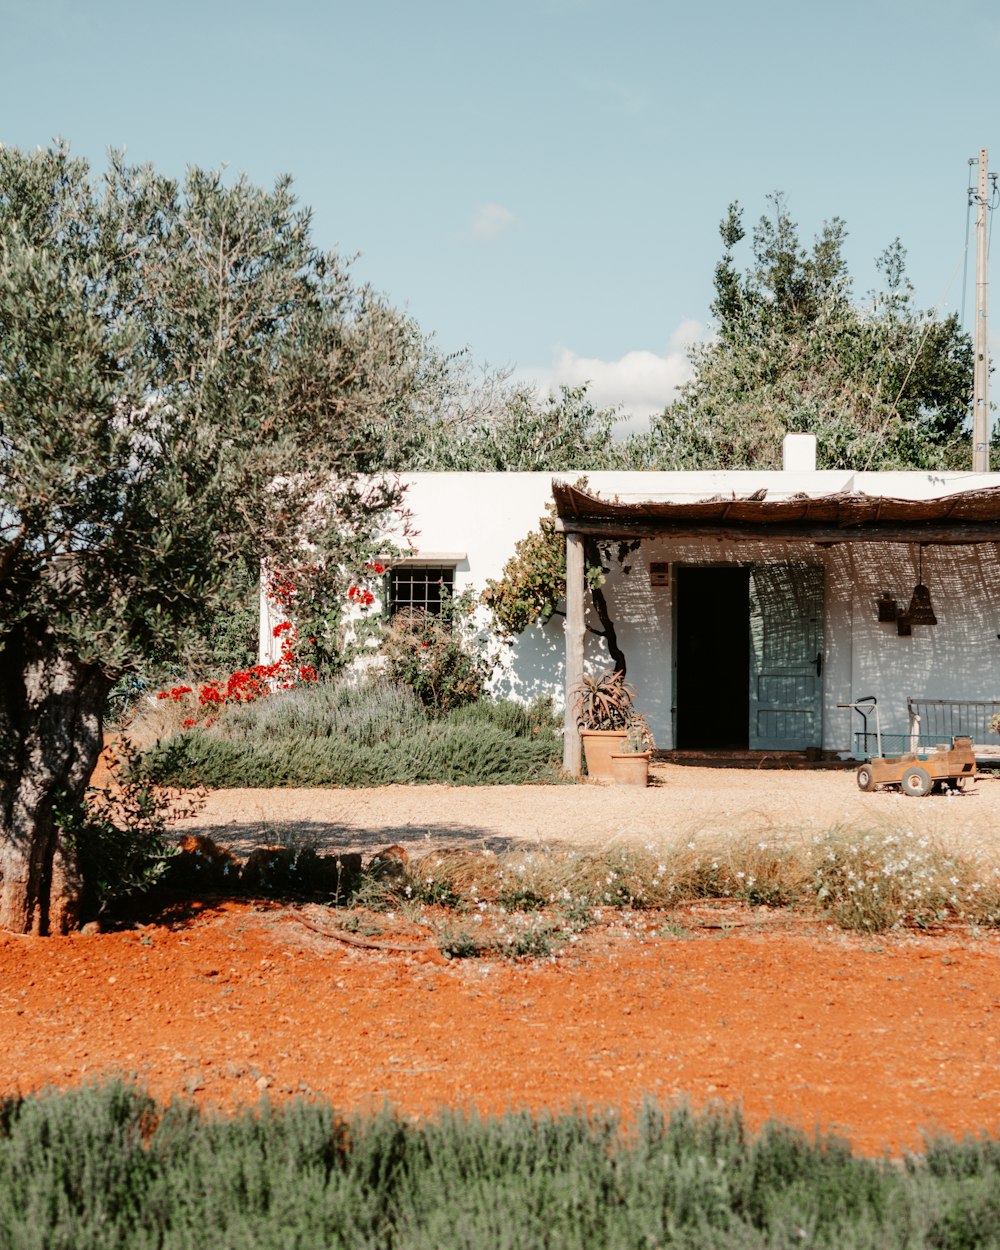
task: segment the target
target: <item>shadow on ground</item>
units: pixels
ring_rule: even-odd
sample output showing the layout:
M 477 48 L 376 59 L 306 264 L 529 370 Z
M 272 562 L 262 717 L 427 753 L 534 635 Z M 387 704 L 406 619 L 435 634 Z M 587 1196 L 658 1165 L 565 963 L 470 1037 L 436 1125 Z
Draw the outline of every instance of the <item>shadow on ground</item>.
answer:
M 516 838 L 496 835 L 495 831 L 485 828 L 445 822 L 439 822 L 427 827 L 389 824 L 367 828 L 321 821 L 299 820 L 285 822 L 263 821 L 193 824 L 185 823 L 183 835 L 204 835 L 244 860 L 256 848 L 264 846 L 286 846 L 296 849 L 312 848 L 321 854 L 357 852 L 367 855 L 390 844 L 402 845 L 411 854 L 440 850 L 446 847 L 470 850 L 488 850 L 498 854 L 520 845 Z

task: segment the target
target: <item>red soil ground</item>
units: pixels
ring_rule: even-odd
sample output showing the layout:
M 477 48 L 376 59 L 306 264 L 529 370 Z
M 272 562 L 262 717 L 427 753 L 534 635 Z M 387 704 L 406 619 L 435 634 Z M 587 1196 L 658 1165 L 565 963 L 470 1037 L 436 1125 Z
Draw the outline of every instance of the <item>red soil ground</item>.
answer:
M 324 1096 L 340 1109 L 373 1108 L 387 1100 L 406 1114 L 427 1115 L 442 1105 L 501 1112 L 509 1107 L 633 1106 L 647 1092 L 667 1102 L 684 1096 L 696 1105 L 719 1099 L 741 1103 L 752 1126 L 770 1117 L 838 1131 L 867 1153 L 920 1148 L 920 1130 L 997 1132 L 1000 1116 L 1000 936 L 956 931 L 930 936 L 856 937 L 794 915 L 720 906 L 638 918 L 639 928 L 595 928 L 552 960 L 524 963 L 357 950 L 304 928 L 285 907 L 224 902 L 120 932 L 48 940 L 0 935 L 0 1092 L 8 1093 L 132 1072 L 160 1098 L 189 1094 L 204 1104 L 230 1108 L 262 1097 Z

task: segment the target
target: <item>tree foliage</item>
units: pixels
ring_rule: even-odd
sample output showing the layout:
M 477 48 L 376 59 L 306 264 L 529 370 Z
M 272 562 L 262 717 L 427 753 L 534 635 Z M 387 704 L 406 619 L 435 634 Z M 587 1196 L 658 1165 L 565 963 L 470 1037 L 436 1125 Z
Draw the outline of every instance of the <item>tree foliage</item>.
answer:
M 416 330 L 365 289 L 355 290 L 337 256 L 320 254 L 310 245 L 308 213 L 297 207 L 286 179 L 270 192 L 192 169 L 183 187 L 114 157 L 100 185 L 62 149 L 27 156 L 9 148 L 0 155 L 0 595 L 0 637 L 20 621 L 44 617 L 58 643 L 111 671 L 214 616 L 231 601 L 230 578 L 243 579 L 247 556 L 290 556 L 307 579 L 318 575 L 320 560 L 306 560 L 302 543 L 356 563 L 373 518 L 396 502 L 394 491 L 348 480 L 331 501 L 315 507 L 315 487 L 325 473 L 375 469 L 380 451 L 374 429 L 387 441 L 400 411 L 420 407 L 435 366 Z
M 61 843 L 52 811 L 78 803 L 99 748 L 101 708 L 114 677 L 150 656 L 192 648 L 245 591 L 245 568 L 263 557 L 291 573 L 301 600 L 322 597 L 338 611 L 348 579 L 374 557 L 376 528 L 401 505 L 397 486 L 383 478 L 359 479 L 354 472 L 378 469 L 403 430 L 414 430 L 447 369 L 414 325 L 369 290 L 353 285 L 341 260 L 312 246 L 309 214 L 297 205 L 287 178 L 268 190 L 192 168 L 181 185 L 113 154 L 102 178 L 61 147 L 32 153 L 0 148 L 0 876 L 0 926 L 41 930 L 70 926 L 81 887 L 70 847 Z
M 564 614 L 567 589 L 565 536 L 555 529 L 555 505 L 549 504 L 537 528 L 516 543 L 514 553 L 506 563 L 499 579 L 488 579 L 480 600 L 491 612 L 491 626 L 499 637 L 508 642 L 532 625 L 546 623 L 554 614 Z M 623 676 L 626 670 L 626 658 L 620 647 L 604 588 L 613 561 L 617 561 L 626 574 L 631 571 L 627 559 L 639 546 L 638 541 L 602 542 L 587 537 L 584 544 L 584 581 L 602 628 L 590 627 L 590 632 L 605 640 L 616 671 Z
M 513 384 L 502 375 L 488 375 L 480 384 L 470 384 L 467 371 L 455 370 L 453 381 L 463 380 L 466 384 L 453 395 L 453 403 L 435 419 L 424 424 L 422 448 L 398 468 L 472 472 L 523 471 L 571 472 L 629 467 L 624 445 L 613 437 L 620 416 L 612 409 L 597 409 L 584 387 L 561 387 L 559 393 L 540 400 L 529 387 Z
M 905 271 L 905 251 L 897 239 L 877 261 L 884 285 L 862 308 L 855 303 L 843 251 L 847 228 L 838 217 L 825 224 L 810 249 L 804 248 L 781 195 L 775 195 L 752 235 L 752 264 L 742 273 L 733 255 L 744 235 L 740 205 L 732 203 L 720 228 L 725 252 L 714 273 L 716 338 L 693 348 L 694 378 L 654 423 L 648 454 L 661 468 L 780 468 L 782 438 L 786 432 L 811 432 L 817 436 L 819 467 L 864 469 L 943 468 L 958 464 L 968 437 L 964 431 L 972 380 L 972 346 L 953 315 L 942 319 L 915 309 Z

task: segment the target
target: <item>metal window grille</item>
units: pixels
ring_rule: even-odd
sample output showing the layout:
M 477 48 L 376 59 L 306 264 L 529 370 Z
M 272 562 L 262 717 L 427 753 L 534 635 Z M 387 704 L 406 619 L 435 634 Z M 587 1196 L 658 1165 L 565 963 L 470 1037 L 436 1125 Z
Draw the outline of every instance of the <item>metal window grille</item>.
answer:
M 442 591 L 449 595 L 454 592 L 454 567 L 402 566 L 390 570 L 388 590 L 388 611 L 390 616 L 406 610 L 422 610 L 430 614 L 439 615 L 442 609 Z

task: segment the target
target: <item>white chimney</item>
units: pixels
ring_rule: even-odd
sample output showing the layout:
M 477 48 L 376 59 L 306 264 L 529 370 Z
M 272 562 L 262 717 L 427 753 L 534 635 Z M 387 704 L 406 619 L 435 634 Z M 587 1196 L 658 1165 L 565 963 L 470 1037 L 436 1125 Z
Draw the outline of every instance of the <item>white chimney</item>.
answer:
M 783 468 L 784 472 L 809 473 L 816 471 L 816 436 L 808 433 L 786 433 L 783 440 Z

